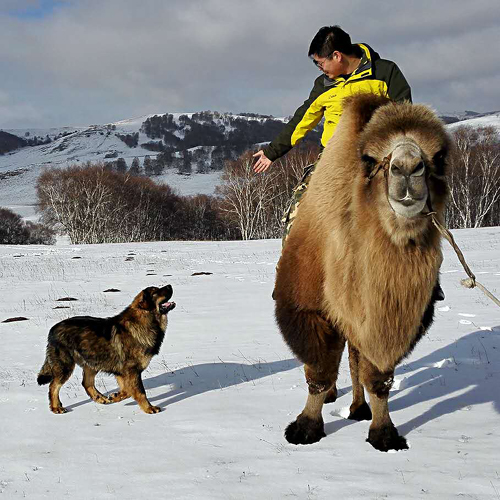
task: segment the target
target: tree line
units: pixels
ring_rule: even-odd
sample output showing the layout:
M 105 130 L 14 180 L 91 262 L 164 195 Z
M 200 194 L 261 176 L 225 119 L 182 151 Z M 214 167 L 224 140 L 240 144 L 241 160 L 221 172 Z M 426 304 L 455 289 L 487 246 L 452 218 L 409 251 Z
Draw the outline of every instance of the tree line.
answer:
M 281 238 L 283 228 L 282 218 L 290 202 L 293 187 L 300 181 L 304 168 L 315 161 L 319 152 L 319 147 L 311 143 L 303 143 L 276 162 L 263 174 L 254 174 L 252 152 L 248 151 L 233 160 L 226 161 L 220 183 L 215 190 L 215 195 L 181 196 L 170 187 L 134 173 L 133 169 L 120 172 L 103 163 L 70 166 L 65 169 L 48 169 L 40 176 L 37 185 L 38 201 L 43 225 L 67 233 L 73 243 L 98 243 L 167 240 L 212 240 Z M 449 228 L 470 228 L 500 225 L 500 141 L 497 131 L 492 128 L 475 129 L 460 127 L 453 132 L 454 148 L 448 174 L 450 193 L 446 219 Z M 0 211 L 0 234 L 10 216 Z M 8 242 L 22 242 L 20 238 L 11 238 Z M 20 234 L 11 228 L 9 235 Z M 19 218 L 16 223 L 18 228 L 23 225 Z M 24 234 L 29 224 L 24 223 Z

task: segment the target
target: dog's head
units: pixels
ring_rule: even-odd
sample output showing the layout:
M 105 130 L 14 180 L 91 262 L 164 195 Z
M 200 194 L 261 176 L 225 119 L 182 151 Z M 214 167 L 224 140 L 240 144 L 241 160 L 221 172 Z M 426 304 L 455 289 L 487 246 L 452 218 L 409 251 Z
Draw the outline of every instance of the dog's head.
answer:
M 171 285 L 167 285 L 161 288 L 155 287 L 148 287 L 140 292 L 138 299 L 138 307 L 145 310 L 152 311 L 156 311 L 161 315 L 165 315 L 176 307 L 176 303 L 169 301 L 173 294 L 173 289 Z

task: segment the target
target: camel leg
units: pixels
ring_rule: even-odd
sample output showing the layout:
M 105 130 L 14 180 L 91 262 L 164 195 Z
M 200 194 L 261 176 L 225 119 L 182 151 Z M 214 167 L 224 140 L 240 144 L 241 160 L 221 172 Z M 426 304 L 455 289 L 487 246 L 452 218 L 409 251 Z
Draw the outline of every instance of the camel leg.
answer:
M 86 392 L 91 399 L 97 403 L 102 404 L 107 404 L 111 403 L 111 400 L 96 389 L 95 384 L 95 378 L 97 371 L 87 366 L 83 366 L 83 377 L 82 384 Z
M 340 362 L 345 344 L 345 340 L 337 334 L 335 330 L 331 329 L 325 354 L 317 365 L 305 365 L 305 374 L 308 387 L 308 397 L 304 409 L 294 422 L 290 423 L 285 432 L 285 437 L 291 444 L 311 444 L 325 437 L 322 410 L 323 405 L 327 399 L 336 398 L 337 393 L 336 384 Z
M 370 397 L 371 408 L 373 415 L 372 422 L 370 427 L 367 441 L 376 449 L 382 451 L 408 449 L 406 439 L 399 434 L 390 417 L 388 406 L 388 401 L 389 391 L 392 385 L 393 380 L 394 370 L 389 371 L 384 373 L 380 371 L 362 355 L 360 355 L 359 364 L 359 370 L 361 383 L 366 387 Z
M 349 364 L 352 382 L 352 388 L 353 400 L 350 409 L 349 419 L 360 421 L 365 420 L 372 420 L 372 413 L 365 399 L 365 395 L 363 386 L 360 382 L 359 377 L 359 351 L 350 344 L 348 344 L 349 358 Z

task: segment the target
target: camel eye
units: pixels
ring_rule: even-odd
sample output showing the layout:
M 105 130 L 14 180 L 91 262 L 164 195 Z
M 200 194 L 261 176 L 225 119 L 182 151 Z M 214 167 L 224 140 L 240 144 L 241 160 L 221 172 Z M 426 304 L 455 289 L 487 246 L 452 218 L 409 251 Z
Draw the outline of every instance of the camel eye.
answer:
M 391 174 L 395 176 L 401 176 L 402 174 L 401 170 L 397 166 L 393 164 L 392 166 L 391 164 Z
M 420 162 L 415 168 L 411 174 L 411 176 L 421 176 L 423 175 L 425 170 L 425 166 L 423 162 Z

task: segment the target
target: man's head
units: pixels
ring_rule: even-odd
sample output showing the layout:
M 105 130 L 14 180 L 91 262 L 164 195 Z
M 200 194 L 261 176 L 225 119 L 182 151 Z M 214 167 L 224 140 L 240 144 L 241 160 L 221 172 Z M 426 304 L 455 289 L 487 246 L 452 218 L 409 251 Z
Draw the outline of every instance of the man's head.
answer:
M 325 26 L 320 29 L 311 42 L 308 55 L 323 72 L 330 78 L 335 78 L 350 71 L 350 61 L 354 58 L 360 58 L 359 47 L 352 45 L 350 36 L 338 26 Z

